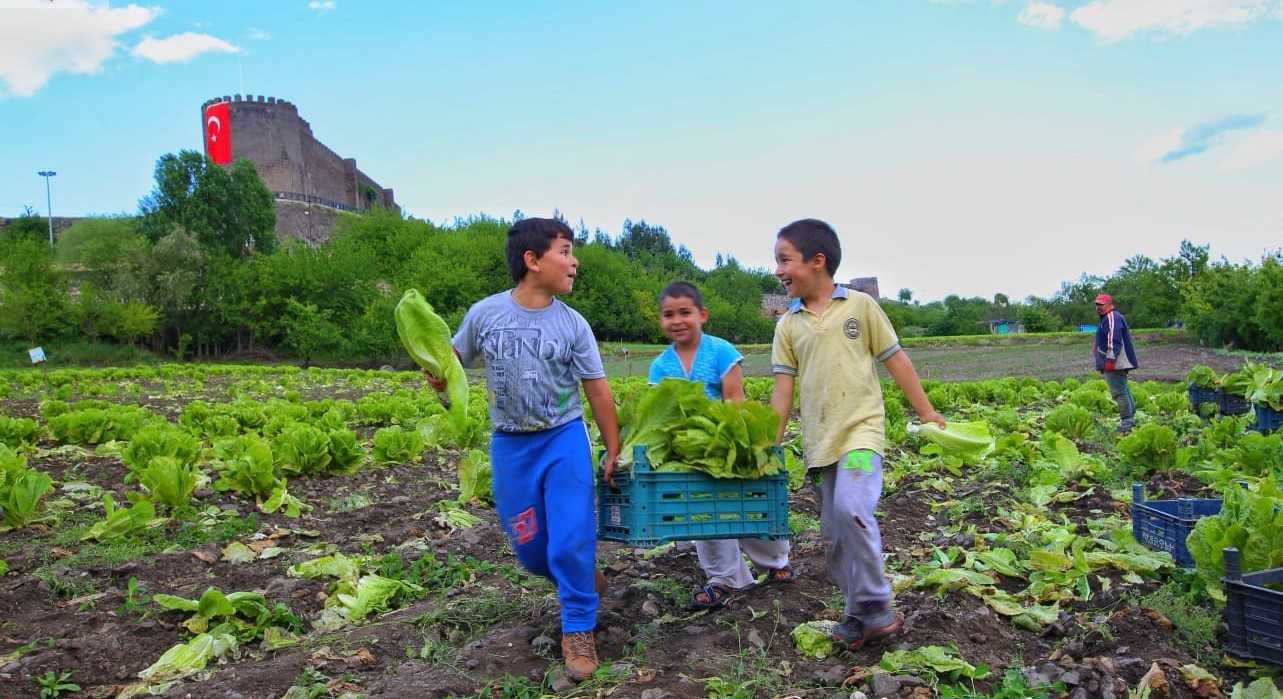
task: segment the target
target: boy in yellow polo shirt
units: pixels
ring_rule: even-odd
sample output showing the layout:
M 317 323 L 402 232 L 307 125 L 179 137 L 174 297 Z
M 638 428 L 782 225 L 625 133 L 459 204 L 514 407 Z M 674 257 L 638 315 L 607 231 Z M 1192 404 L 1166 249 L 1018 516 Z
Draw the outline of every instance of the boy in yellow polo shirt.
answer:
M 892 605 L 892 591 L 883 571 L 881 539 L 874 512 L 881 494 L 884 445 L 884 404 L 875 362 L 881 362 L 909 400 L 922 421 L 945 427 L 945 419 L 933 408 L 887 316 L 872 297 L 836 284 L 833 278 L 841 259 L 840 243 L 833 228 L 820 220 L 806 219 L 789 224 L 777 233 L 775 274 L 793 300 L 775 329 L 772 356 L 775 384 L 770 404 L 782 418 L 776 443 L 781 443 L 797 383 L 805 465 L 821 471 L 821 536 L 824 543 L 827 568 L 844 595 L 846 619 L 833 631 L 835 640 L 853 651 L 897 631 L 903 621 Z

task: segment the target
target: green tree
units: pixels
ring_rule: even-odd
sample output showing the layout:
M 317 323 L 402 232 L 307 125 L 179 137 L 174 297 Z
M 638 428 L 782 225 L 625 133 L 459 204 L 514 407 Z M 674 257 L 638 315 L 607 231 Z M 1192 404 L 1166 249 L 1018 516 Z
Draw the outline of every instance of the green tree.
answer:
M 321 355 L 338 351 L 344 345 L 344 335 L 342 329 L 330 319 L 330 313 L 310 303 L 301 303 L 292 298 L 287 300 L 285 312 L 281 319 L 281 328 L 283 332 L 281 347 L 301 358 L 305 367 L 310 365 L 311 361 Z
M 710 306 L 709 332 L 736 343 L 770 341 L 774 331 L 774 319 L 763 314 L 761 285 L 764 277 L 770 277 L 764 271 L 745 270 L 734 258 L 729 258 L 724 264 L 708 273 L 703 284 L 706 296 L 725 302 L 725 309 L 718 309 L 717 313 L 713 312 L 712 299 L 708 299 Z
M 1254 316 L 1256 305 L 1255 273 L 1251 265 L 1236 265 L 1223 260 L 1209 266 L 1200 274 L 1185 285 L 1185 300 L 1181 312 L 1192 335 L 1202 342 L 1210 345 L 1241 349 L 1258 349 L 1252 339 L 1255 329 Z
M 592 327 L 599 340 L 643 341 L 655 337 L 656 326 L 648 318 L 643 306 L 649 303 L 654 306 L 659 284 L 636 270 L 623 255 L 604 246 L 588 245 L 574 251 L 580 263 L 573 292 L 561 299 L 580 312 Z M 635 295 L 636 290 L 650 291 L 649 294 Z
M 1161 265 L 1145 256 L 1139 255 L 1128 259 L 1114 275 L 1104 283 L 1103 290 L 1112 296 L 1116 306 L 1124 312 L 1131 327 L 1136 328 L 1164 327 L 1175 319 L 1181 301 L 1179 288 L 1175 279 L 1164 271 Z
M 91 338 L 92 342 L 96 344 L 100 336 L 110 333 L 118 322 L 119 304 L 107 298 L 105 294 L 91 282 L 87 281 L 81 284 L 79 291 L 79 298 L 72 308 L 71 318 L 79 332 Z
M 48 229 L 47 219 L 38 215 L 29 207 L 25 207 L 23 213 L 6 227 L 0 230 L 0 256 L 7 256 L 8 250 L 12 245 L 22 242 L 34 240 L 41 240 L 48 248 Z
M 106 299 L 124 302 L 144 299 L 148 282 L 146 277 L 145 262 L 151 248 L 138 229 L 138 219 L 129 217 L 112 218 L 87 218 L 76 222 L 59 237 L 55 259 Z
M 395 326 L 394 309 L 398 299 L 389 293 L 374 298 L 354 324 L 349 345 L 350 352 L 372 364 L 393 363 L 403 352 Z
M 373 257 L 381 279 L 389 280 L 395 279 L 420 246 L 439 230 L 427 221 L 404 218 L 398 210 L 385 208 L 374 208 L 358 216 L 341 216 L 331 234 L 331 244 L 338 250 L 358 250 Z
M 9 332 L 23 336 L 31 343 L 58 335 L 64 330 L 70 318 L 70 302 L 65 277 L 52 267 L 52 253 L 47 240 L 24 235 L 5 245 L 0 270 L 0 327 Z
M 1099 276 L 1082 274 L 1077 281 L 1069 282 L 1062 282 L 1060 288 L 1045 305 L 1046 309 L 1059 317 L 1063 325 L 1073 327 L 1082 324 L 1095 324 L 1098 320 L 1093 305 L 1094 299 L 1104 286 L 1105 280 Z
M 274 230 L 276 220 L 273 196 L 258 176 L 252 163 L 245 159 L 237 159 L 228 171 L 197 151 L 182 151 L 178 154 L 166 154 L 159 159 L 155 171 L 155 189 L 140 202 L 141 230 L 151 242 L 156 243 L 176 225 L 192 233 L 203 247 L 222 250 L 235 259 L 254 253 L 271 253 L 279 246 Z
M 636 222 L 626 220 L 618 240 L 610 247 L 622 254 L 640 270 L 652 278 L 663 282 L 695 278 L 699 269 L 694 265 L 690 252 L 685 247 L 675 248 L 667 231 L 661 226 L 648 224 L 644 220 Z
M 1017 317 L 1022 327 L 1026 332 L 1037 333 L 1058 331 L 1064 327 L 1060 319 L 1045 308 L 1041 303 L 1020 306 Z
M 200 281 L 204 275 L 204 264 L 206 256 L 195 237 L 179 227 L 156 241 L 148 260 L 149 291 L 146 302 L 160 313 L 161 325 L 160 348 L 169 347 L 189 332 L 189 324 L 193 321 L 199 300 L 196 293 Z
M 988 332 L 987 320 L 991 306 L 988 301 L 980 297 L 962 298 L 956 295 L 949 295 L 944 300 L 945 314 L 934 321 L 927 329 L 928 335 L 937 336 L 975 335 Z
M 256 298 L 250 315 L 257 324 L 256 330 L 267 337 L 281 337 L 283 332 L 276 322 L 286 314 L 289 299 L 314 306 L 330 320 L 346 330 L 351 330 L 374 298 L 381 293 L 378 287 L 377 270 L 373 256 L 358 248 L 349 246 L 338 247 L 327 244 L 314 249 L 301 241 L 291 241 L 282 251 L 257 261 Z
M 513 281 L 509 272 L 504 251 L 507 227 L 501 222 L 490 220 L 473 220 L 461 228 L 437 231 L 423 241 L 405 266 L 397 286 L 401 288 L 417 288 L 452 328 L 456 328 L 466 309 L 478 300 L 512 286 Z
M 142 338 L 147 337 L 154 333 L 159 325 L 160 317 L 156 309 L 143 302 L 134 301 L 120 304 L 115 315 L 116 325 L 110 330 L 110 334 L 126 344 L 133 346 Z
M 1283 350 L 1283 253 L 1276 253 L 1264 259 L 1256 274 L 1255 292 L 1256 300 L 1252 320 L 1256 328 L 1257 345 L 1255 349 L 1274 351 Z

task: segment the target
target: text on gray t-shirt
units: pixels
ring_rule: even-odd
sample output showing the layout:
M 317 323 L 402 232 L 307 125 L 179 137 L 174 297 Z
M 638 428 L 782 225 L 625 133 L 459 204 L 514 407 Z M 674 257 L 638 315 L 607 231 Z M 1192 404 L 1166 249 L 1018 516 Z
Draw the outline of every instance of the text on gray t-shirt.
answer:
M 583 316 L 555 297 L 547 308 L 529 310 L 513 301 L 510 290 L 482 299 L 468 310 L 452 342 L 466 367 L 480 355 L 485 365 L 490 418 L 493 429 L 500 432 L 530 432 L 555 428 L 582 417 L 583 408 L 579 392 L 581 379 L 605 378 L 605 373 L 591 329 Z

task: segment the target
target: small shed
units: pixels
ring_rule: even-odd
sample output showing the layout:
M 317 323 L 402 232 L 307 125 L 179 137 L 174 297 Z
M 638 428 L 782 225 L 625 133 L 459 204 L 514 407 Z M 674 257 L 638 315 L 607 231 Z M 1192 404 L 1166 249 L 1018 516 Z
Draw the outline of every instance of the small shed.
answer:
M 1098 326 L 1090 324 L 1082 324 L 1077 327 L 1076 332 L 1095 332 Z
M 1017 319 L 993 319 L 989 321 L 991 334 L 1012 334 L 1022 332 L 1022 329 Z

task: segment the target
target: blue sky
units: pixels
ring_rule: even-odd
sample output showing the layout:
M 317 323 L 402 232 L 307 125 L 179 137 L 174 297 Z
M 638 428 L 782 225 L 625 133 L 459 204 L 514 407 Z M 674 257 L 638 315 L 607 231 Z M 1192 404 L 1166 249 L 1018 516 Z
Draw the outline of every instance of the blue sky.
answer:
M 202 148 L 200 106 L 205 99 L 234 93 L 271 95 L 294 101 L 318 138 L 394 192 L 408 214 L 442 223 L 477 213 L 548 215 L 556 208 L 571 221 L 617 234 L 626 217 L 662 225 L 707 268 L 720 252 L 751 266 L 770 266 L 774 232 L 794 218 L 821 217 L 836 226 L 845 248 L 839 277 L 878 276 L 884 295 L 906 286 L 922 301 L 958 295 L 1046 296 L 1082 273 L 1109 274 L 1134 254 L 1170 258 L 1186 238 L 1234 261 L 1257 260 L 1283 239 L 1283 0 L 948 0 L 866 0 L 859 2 L 431 2 L 270 0 L 133 4 L 56 0 L 0 0 L 0 217 L 46 207 L 42 170 L 51 169 L 55 216 L 132 212 L 151 188 L 155 160 L 164 153 Z

